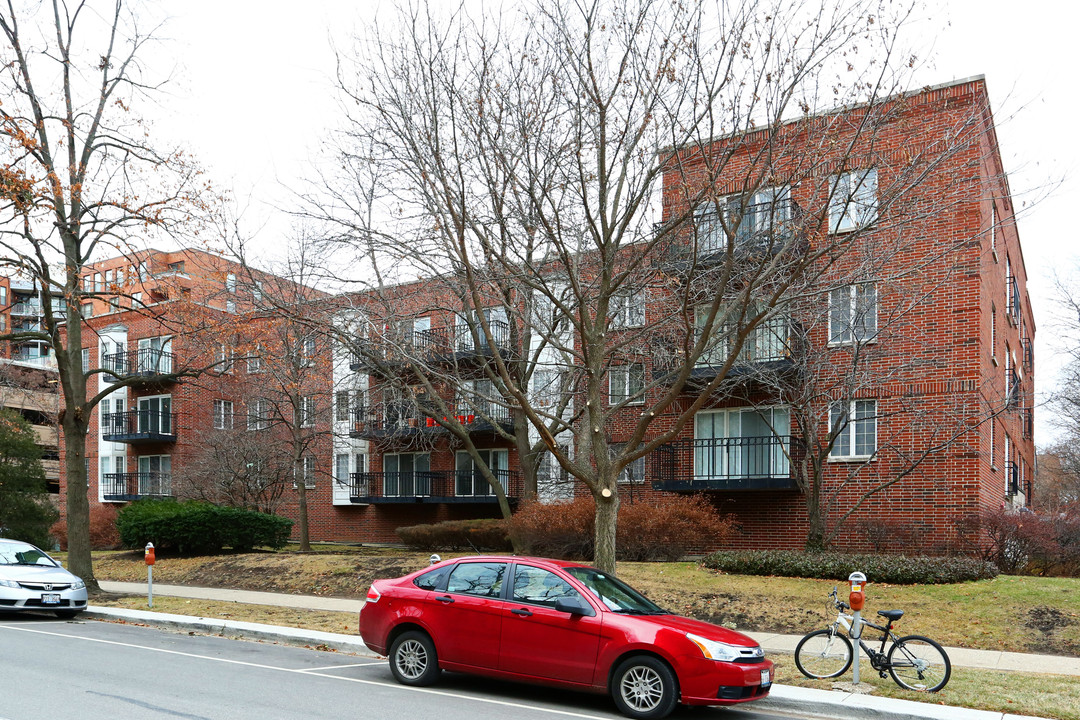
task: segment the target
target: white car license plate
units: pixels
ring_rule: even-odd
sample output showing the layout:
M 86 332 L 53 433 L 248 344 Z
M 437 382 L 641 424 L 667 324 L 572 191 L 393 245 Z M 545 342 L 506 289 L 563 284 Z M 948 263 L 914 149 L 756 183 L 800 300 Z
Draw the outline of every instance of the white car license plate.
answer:
M 771 680 L 770 679 L 770 670 L 761 670 L 761 681 L 760 683 L 762 686 L 770 684 Z
M 56 605 L 60 604 L 61 597 L 59 593 L 46 593 L 41 596 L 41 600 L 43 605 Z

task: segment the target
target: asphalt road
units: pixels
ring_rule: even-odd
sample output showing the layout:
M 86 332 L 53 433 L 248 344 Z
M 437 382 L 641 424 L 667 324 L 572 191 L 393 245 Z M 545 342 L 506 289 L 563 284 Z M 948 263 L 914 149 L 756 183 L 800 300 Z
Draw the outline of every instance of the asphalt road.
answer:
M 477 716 L 509 716 L 515 720 L 620 719 L 609 698 L 500 682 L 447 673 L 433 688 L 408 688 L 394 682 L 385 661 L 330 652 L 167 632 L 151 628 L 91 621 L 64 622 L 30 615 L 0 619 L 0 720 L 33 720 L 62 717 L 156 720 L 175 719 L 242 720 L 370 718 L 374 720 L 476 720 Z M 743 710 L 679 708 L 672 720 L 765 720 L 789 717 Z

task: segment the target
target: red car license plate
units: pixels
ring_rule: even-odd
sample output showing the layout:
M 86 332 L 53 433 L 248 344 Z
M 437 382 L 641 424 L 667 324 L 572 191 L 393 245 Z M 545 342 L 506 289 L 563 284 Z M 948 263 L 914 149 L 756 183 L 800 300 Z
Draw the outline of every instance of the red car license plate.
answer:
M 46 593 L 41 596 L 41 600 L 43 605 L 56 605 L 60 604 L 60 593 Z
M 770 672 L 769 670 L 762 670 L 761 673 L 760 684 L 765 687 L 771 683 Z

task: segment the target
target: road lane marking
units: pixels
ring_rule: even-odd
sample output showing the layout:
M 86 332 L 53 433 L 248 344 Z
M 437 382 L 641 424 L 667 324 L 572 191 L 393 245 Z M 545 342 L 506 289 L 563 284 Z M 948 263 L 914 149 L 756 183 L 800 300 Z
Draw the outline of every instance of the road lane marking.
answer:
M 338 669 L 343 668 L 361 667 L 375 665 L 381 665 L 385 661 L 373 660 L 365 663 L 345 664 L 303 669 L 301 672 L 311 673 L 321 671 Z
M 311 676 L 431 695 L 478 702 L 505 707 L 589 720 L 610 720 L 610 716 L 600 716 L 550 708 L 539 707 L 521 703 L 474 696 L 449 691 L 409 686 L 399 684 L 332 675 L 310 669 L 289 668 L 191 653 L 130 643 L 34 629 L 26 627 L 0 624 L 0 629 L 7 629 L 31 633 L 150 651 L 230 664 Z M 373 662 L 358 665 L 372 665 L 381 663 Z

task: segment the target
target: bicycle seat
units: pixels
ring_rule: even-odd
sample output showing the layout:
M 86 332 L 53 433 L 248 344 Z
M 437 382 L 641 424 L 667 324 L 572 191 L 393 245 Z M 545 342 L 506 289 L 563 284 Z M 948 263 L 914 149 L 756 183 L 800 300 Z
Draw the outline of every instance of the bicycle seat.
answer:
M 878 615 L 887 618 L 890 622 L 894 622 L 900 619 L 904 615 L 904 610 L 885 610 L 876 612 Z

